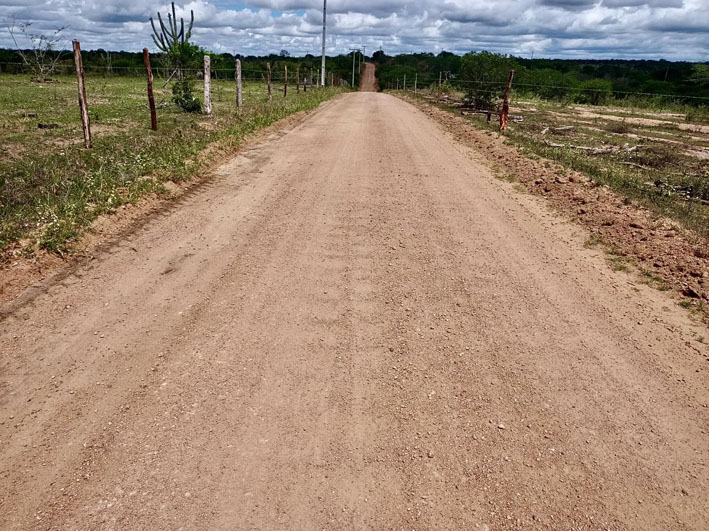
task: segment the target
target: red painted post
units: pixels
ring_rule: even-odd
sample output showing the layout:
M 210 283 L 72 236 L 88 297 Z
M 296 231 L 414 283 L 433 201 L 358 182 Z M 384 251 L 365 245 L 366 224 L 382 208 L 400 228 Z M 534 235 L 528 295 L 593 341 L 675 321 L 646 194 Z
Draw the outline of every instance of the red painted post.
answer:
M 504 94 L 503 99 L 502 111 L 500 115 L 500 132 L 505 132 L 508 120 L 509 108 L 509 98 L 511 90 L 511 87 L 514 75 L 514 69 L 510 69 L 508 79 Z

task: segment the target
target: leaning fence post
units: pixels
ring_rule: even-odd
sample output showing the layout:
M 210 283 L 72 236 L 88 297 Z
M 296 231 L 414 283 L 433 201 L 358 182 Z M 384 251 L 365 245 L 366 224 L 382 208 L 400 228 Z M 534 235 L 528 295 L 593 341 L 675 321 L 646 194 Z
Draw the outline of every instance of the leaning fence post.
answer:
M 284 66 L 284 97 L 287 97 L 288 87 L 288 68 L 286 63 Z
M 509 109 L 509 98 L 511 90 L 511 87 L 514 75 L 514 69 L 510 69 L 508 79 L 503 98 L 502 112 L 500 114 L 500 131 L 504 132 L 506 129 L 508 119 Z
M 272 99 L 271 78 L 271 67 L 270 62 L 267 62 L 267 81 L 268 99 L 270 100 Z
M 90 120 L 88 112 L 83 65 L 79 40 L 73 40 L 73 47 L 78 85 L 78 98 L 81 117 L 85 148 L 91 148 L 92 144 L 90 128 Z
M 209 55 L 205 55 L 204 58 L 204 111 L 206 115 L 212 115 L 211 92 L 211 60 Z
M 153 131 L 157 131 L 157 125 L 156 108 L 153 90 L 153 77 L 150 60 L 149 50 L 146 48 L 143 49 L 143 56 L 147 74 L 147 89 L 151 120 L 151 128 Z
M 237 90 L 237 94 L 236 103 L 239 108 L 243 105 L 242 92 L 242 74 L 241 63 L 240 59 L 236 59 L 236 73 L 235 71 Z

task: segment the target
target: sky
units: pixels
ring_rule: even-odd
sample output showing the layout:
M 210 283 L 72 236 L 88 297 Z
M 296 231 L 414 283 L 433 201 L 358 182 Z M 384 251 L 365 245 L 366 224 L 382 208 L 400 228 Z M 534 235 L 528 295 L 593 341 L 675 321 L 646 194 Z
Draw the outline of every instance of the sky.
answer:
M 709 0 L 419 0 L 328 0 L 328 54 L 333 55 L 366 46 L 367 55 L 380 48 L 388 54 L 450 51 L 456 53 L 484 50 L 526 57 L 659 59 L 709 61 Z M 219 0 L 194 0 L 189 2 L 176 2 L 178 16 L 189 18 L 190 9 L 195 15 L 194 43 L 212 51 L 256 55 L 288 51 L 291 55 L 320 54 L 322 25 L 322 0 L 257 0 L 238 2 Z M 70 39 L 80 39 L 83 49 L 98 49 L 138 51 L 147 46 L 154 52 L 149 17 L 168 10 L 169 3 L 151 0 L 0 0 L 0 47 L 12 47 L 7 24 L 31 22 L 30 31 L 35 34 L 50 33 L 59 27 L 67 27 L 62 33 L 64 47 L 70 47 Z

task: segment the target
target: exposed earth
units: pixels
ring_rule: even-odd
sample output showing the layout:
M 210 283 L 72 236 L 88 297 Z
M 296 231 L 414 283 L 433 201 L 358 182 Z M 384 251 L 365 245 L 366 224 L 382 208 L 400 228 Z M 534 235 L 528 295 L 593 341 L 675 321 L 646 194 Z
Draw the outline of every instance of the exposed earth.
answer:
M 216 177 L 64 277 L 6 306 L 0 326 L 0 529 L 100 529 L 707 529 L 709 522 L 709 363 L 706 329 L 666 294 L 608 266 L 601 250 L 586 247 L 588 231 L 549 209 L 544 199 L 524 193 L 494 175 L 477 149 L 459 143 L 417 107 L 384 93 L 362 92 L 340 96 L 299 122 L 254 145 L 216 170 Z

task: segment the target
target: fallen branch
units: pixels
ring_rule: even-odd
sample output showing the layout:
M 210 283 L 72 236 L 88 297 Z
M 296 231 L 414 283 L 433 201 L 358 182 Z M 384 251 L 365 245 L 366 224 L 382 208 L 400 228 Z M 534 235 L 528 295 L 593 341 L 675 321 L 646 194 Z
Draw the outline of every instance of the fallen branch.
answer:
M 651 168 L 636 163 L 630 162 L 620 162 L 620 164 L 634 167 L 645 170 L 651 170 Z
M 561 144 L 545 141 L 544 144 L 550 147 L 560 148 L 575 149 L 585 151 L 590 155 L 595 155 L 617 153 L 623 152 L 626 153 L 631 153 L 637 151 L 640 147 L 640 145 L 629 147 L 626 143 L 623 147 L 613 146 L 603 148 L 584 146 L 579 146 L 567 144 Z
M 479 114 L 487 116 L 495 115 L 499 115 L 501 113 L 496 110 L 485 111 L 487 110 L 465 110 L 461 111 L 461 115 L 465 116 Z M 524 122 L 524 116 L 520 115 L 509 115 L 508 119 L 513 122 L 520 123 Z

